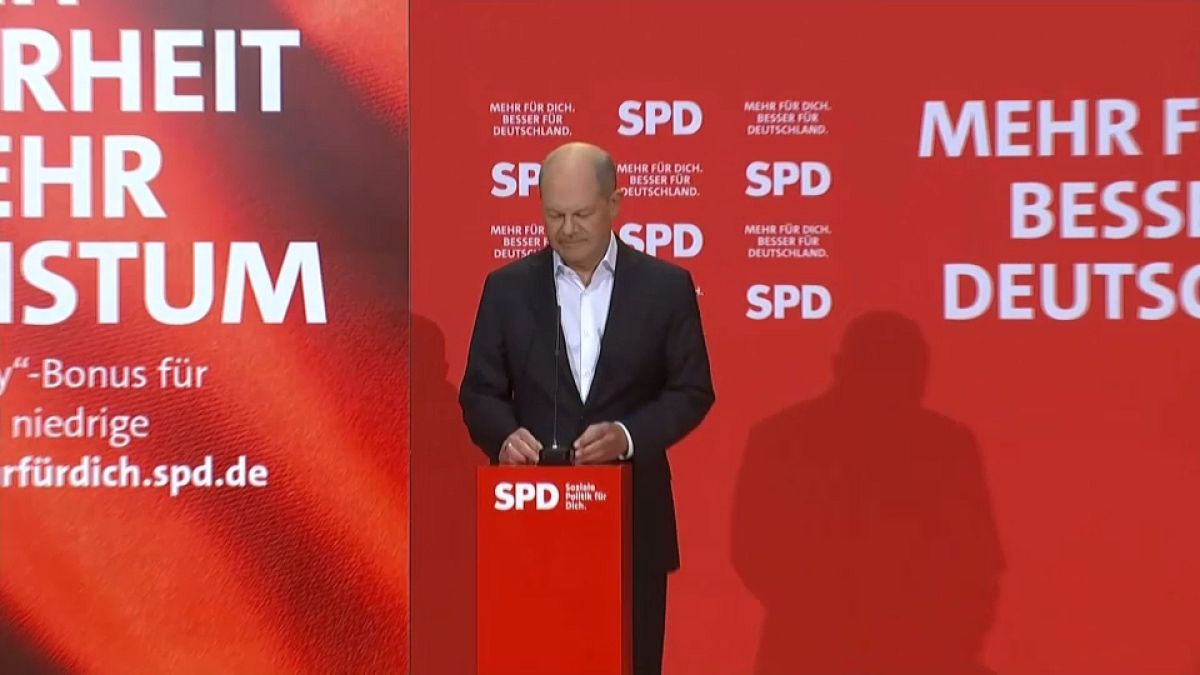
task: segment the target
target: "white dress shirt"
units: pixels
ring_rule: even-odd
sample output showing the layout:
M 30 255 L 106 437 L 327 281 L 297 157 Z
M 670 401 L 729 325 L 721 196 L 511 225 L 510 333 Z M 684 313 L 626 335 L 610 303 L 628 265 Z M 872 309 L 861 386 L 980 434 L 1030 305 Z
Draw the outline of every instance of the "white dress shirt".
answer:
M 561 322 L 570 367 L 581 398 L 586 401 L 593 382 L 601 344 L 608 316 L 617 259 L 617 243 L 615 234 L 610 233 L 610 241 L 606 253 L 594 271 L 589 285 L 585 286 L 578 273 L 565 264 L 557 252 L 553 252 L 554 273 L 556 292 L 561 312 Z M 633 442 L 628 430 L 622 423 L 616 422 L 626 435 L 628 450 L 620 459 L 629 459 L 633 453 Z

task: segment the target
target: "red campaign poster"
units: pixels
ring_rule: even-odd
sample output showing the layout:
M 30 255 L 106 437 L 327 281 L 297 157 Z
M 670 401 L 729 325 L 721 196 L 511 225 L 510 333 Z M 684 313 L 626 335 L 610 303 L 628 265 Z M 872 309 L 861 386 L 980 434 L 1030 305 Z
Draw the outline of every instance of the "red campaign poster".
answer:
M 36 0 L 0 3 L 0 374 L 0 673 L 403 673 L 407 667 L 408 567 L 406 295 L 407 291 L 407 11 L 404 3 L 225 0 L 182 2 Z
M 593 141 L 613 153 L 626 194 L 617 228 L 622 241 L 688 268 L 696 279 L 718 402 L 700 429 L 670 451 L 683 561 L 670 586 L 665 665 L 669 673 L 1193 673 L 1200 667 L 1200 543 L 1200 457 L 1192 412 L 1200 402 L 1200 359 L 1195 350 L 1200 303 L 1200 9 L 1193 3 L 1151 2 L 1066 5 L 753 2 L 432 2 L 413 2 L 413 278 L 414 662 L 433 672 L 468 672 L 472 632 L 472 470 L 484 457 L 467 439 L 455 397 L 485 274 L 542 246 L 536 178 L 541 157 L 565 140 Z

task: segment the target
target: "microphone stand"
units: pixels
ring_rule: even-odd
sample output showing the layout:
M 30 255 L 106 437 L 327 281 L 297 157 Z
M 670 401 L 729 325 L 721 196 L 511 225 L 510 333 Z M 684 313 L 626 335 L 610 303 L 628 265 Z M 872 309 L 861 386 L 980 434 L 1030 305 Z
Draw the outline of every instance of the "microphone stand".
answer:
M 562 337 L 561 320 L 561 306 L 556 303 L 556 312 L 554 350 L 554 358 L 553 419 L 552 445 L 548 448 L 544 447 L 541 451 L 538 463 L 542 465 L 559 466 L 573 465 L 574 461 L 574 453 L 572 447 L 560 448 L 558 441 L 558 412 L 560 341 Z

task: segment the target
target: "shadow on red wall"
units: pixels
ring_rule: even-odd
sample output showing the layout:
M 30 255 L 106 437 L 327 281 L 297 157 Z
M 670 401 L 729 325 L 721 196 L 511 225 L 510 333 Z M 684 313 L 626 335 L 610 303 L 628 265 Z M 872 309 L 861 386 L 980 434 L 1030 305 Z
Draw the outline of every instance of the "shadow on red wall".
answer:
M 969 428 L 921 406 L 929 360 L 927 344 L 915 322 L 896 313 L 873 312 L 853 320 L 834 359 L 835 384 L 820 397 L 788 407 L 752 428 L 735 496 L 732 539 L 734 567 L 766 611 L 754 672 L 823 675 L 877 674 L 962 675 L 990 673 L 977 659 L 992 623 L 1003 562 L 978 446 Z
M 411 449 L 412 635 L 411 672 L 444 675 L 468 675 L 475 672 L 475 560 L 474 467 L 486 464 L 485 456 L 470 442 L 457 399 L 457 386 L 448 380 L 444 331 L 428 318 L 414 315 L 411 321 Z
M 0 673 L 14 673 L 22 675 L 62 675 L 74 669 L 74 665 L 69 667 L 38 647 L 20 630 L 7 608 L 0 606 Z

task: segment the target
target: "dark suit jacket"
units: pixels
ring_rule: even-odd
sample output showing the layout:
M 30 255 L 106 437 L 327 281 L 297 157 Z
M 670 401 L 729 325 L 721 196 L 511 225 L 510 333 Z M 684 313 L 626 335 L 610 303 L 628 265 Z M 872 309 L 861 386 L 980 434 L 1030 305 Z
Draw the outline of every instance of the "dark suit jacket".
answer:
M 505 438 L 519 427 L 526 427 L 545 447 L 551 444 L 554 422 L 555 338 L 559 338 L 558 439 L 560 446 L 570 446 L 589 424 L 607 421 L 624 423 L 633 441 L 633 537 L 635 569 L 670 571 L 680 566 L 668 449 L 698 426 L 715 400 L 709 363 L 693 281 L 686 270 L 634 250 L 618 240 L 618 252 L 610 306 L 593 383 L 587 401 L 581 401 L 556 324 L 556 296 L 550 247 L 489 273 L 484 284 L 459 398 L 470 437 L 496 463 Z

